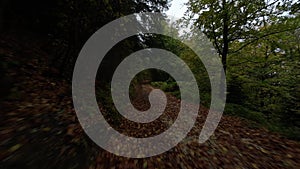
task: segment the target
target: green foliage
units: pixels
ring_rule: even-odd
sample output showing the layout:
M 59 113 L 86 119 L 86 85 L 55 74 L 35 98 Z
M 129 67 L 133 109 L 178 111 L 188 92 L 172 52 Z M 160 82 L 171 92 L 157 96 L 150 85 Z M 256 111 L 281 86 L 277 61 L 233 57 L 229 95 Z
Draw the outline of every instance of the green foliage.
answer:
M 181 94 L 178 86 L 176 82 L 172 81 L 163 81 L 165 82 L 160 81 L 158 82 L 151 82 L 151 84 L 153 87 L 161 89 L 161 90 L 174 96 L 179 99 L 181 98 Z
M 190 0 L 187 4 L 188 8 L 185 18 L 186 25 L 193 23 L 192 29 L 199 29 L 204 32 L 214 45 L 221 57 L 224 68 L 227 74 L 227 103 L 225 113 L 232 115 L 236 115 L 251 120 L 275 130 L 281 132 L 292 128 L 299 133 L 299 124 L 300 120 L 299 111 L 299 80 L 300 36 L 299 32 L 300 28 L 299 11 L 299 3 L 292 1 L 257 1 L 241 0 L 235 1 L 231 0 L 227 1 L 207 0 Z M 199 79 L 206 76 L 203 74 L 198 74 Z M 290 15 L 285 14 L 290 11 Z M 192 31 L 190 36 L 194 36 Z M 205 94 L 209 93 L 206 89 Z
M 231 76 L 231 74 L 227 74 L 227 103 L 230 103 L 242 105 L 245 103 L 246 96 L 244 92 L 243 91 L 243 86 L 241 78 L 237 76 Z
M 287 127 L 286 125 L 282 124 L 276 124 L 272 123 L 274 124 L 269 124 L 267 127 L 270 131 L 279 133 L 286 137 L 290 139 L 298 140 L 299 142 L 300 138 L 300 131 L 299 127 L 293 126 L 289 126 Z
M 228 103 L 225 107 L 224 113 L 228 115 L 242 117 L 249 120 L 256 122 L 259 124 L 263 125 L 267 124 L 267 120 L 264 114 L 263 114 L 259 112 L 252 111 L 242 106 L 241 105 Z
M 266 127 L 273 131 L 280 132 L 292 138 L 296 138 L 295 134 L 300 132 L 299 117 L 299 74 L 300 76 L 299 67 L 300 50 L 299 29 L 293 29 L 295 23 L 299 23 L 299 18 L 295 17 L 287 22 L 291 22 L 285 27 L 286 29 L 293 28 L 289 31 L 279 33 L 260 39 L 256 42 L 246 47 L 234 54 L 229 55 L 228 69 L 229 87 L 228 101 L 238 104 L 251 110 L 263 114 L 267 121 Z M 279 29 L 279 25 L 272 25 L 267 27 L 262 28 L 262 31 L 271 31 L 275 29 Z M 244 43 L 235 43 L 232 47 L 238 49 Z M 237 93 L 233 95 L 232 92 Z M 251 116 L 246 118 L 251 118 Z
M 232 116 L 241 117 L 247 120 L 249 127 L 258 128 L 266 128 L 273 132 L 276 132 L 281 134 L 286 137 L 291 139 L 300 140 L 300 132 L 299 127 L 295 126 L 288 126 L 285 124 L 280 123 L 273 121 L 269 121 L 266 116 L 262 113 L 251 110 L 241 105 L 228 103 L 225 107 L 224 114 Z
M 151 85 L 157 88 L 159 88 L 164 91 L 167 92 L 174 92 L 178 90 L 178 86 L 176 82 L 152 82 Z

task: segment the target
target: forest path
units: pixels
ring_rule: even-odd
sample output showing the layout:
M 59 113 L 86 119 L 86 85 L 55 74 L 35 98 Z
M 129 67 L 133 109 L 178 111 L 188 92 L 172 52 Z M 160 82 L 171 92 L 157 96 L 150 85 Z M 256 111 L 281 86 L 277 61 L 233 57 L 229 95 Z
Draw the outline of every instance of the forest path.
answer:
M 112 164 L 116 164 L 115 168 L 186 168 L 190 169 L 201 168 L 270 168 L 300 168 L 299 159 L 300 146 L 299 142 L 292 141 L 284 138 L 279 135 L 270 132 L 264 129 L 257 128 L 253 126 L 246 121 L 239 118 L 224 115 L 221 120 L 217 129 L 207 142 L 201 145 L 198 141 L 199 135 L 209 110 L 201 106 L 199 112 L 197 120 L 194 127 L 189 133 L 186 138 L 175 147 L 163 154 L 148 158 L 142 159 L 130 159 L 116 156 L 107 152 L 100 152 L 97 158 L 97 164 L 96 168 L 110 168 Z M 167 94 L 168 104 L 163 116 L 159 118 L 157 122 L 143 125 L 137 125 L 130 121 L 126 120 L 122 123 L 119 131 L 128 135 L 142 137 L 146 137 L 153 136 L 162 132 L 172 125 L 177 116 L 180 104 L 180 100 L 171 95 Z M 140 97 L 132 103 L 139 109 L 146 110 L 149 108 L 149 103 L 145 97 Z M 141 85 L 140 92 L 142 96 L 148 96 L 149 92 L 155 88 L 149 85 Z M 109 142 L 113 145 L 123 144 L 118 140 L 110 140 Z
M 65 81 L 52 76 L 52 70 L 47 65 L 46 54 L 38 48 L 38 43 L 25 45 L 28 40 L 25 42 L 5 37 L 0 37 L 0 53 L 6 61 L 12 64 L 7 73 L 15 82 L 12 88 L 12 93 L 7 100 L 1 101 L 0 127 L 0 168 L 4 169 L 27 168 L 33 169 L 37 168 L 42 169 L 88 168 L 92 169 L 113 168 L 129 169 L 136 168 L 189 168 L 268 168 L 272 169 L 293 168 L 300 169 L 300 143 L 292 140 L 287 139 L 263 129 L 252 127 L 245 121 L 237 117 L 223 116 L 213 136 L 206 143 L 198 144 L 198 137 L 207 113 L 207 109 L 201 107 L 197 121 L 195 125 L 186 138 L 175 147 L 163 154 L 145 159 L 131 159 L 114 155 L 98 147 L 84 133 L 78 121 L 73 107 L 71 95 L 71 85 Z M 141 137 L 148 137 L 164 131 L 177 116 L 177 111 L 179 107 L 179 100 L 168 94 L 168 104 L 165 115 L 156 122 L 145 125 L 137 125 L 129 121 L 122 121 L 118 131 Z M 150 107 L 144 96 L 132 103 L 139 109 L 144 110 Z M 149 92 L 149 86 L 144 86 L 144 91 L 143 96 Z M 119 144 L 118 140 L 109 140 L 112 145 Z M 146 133 L 150 129 L 152 133 Z

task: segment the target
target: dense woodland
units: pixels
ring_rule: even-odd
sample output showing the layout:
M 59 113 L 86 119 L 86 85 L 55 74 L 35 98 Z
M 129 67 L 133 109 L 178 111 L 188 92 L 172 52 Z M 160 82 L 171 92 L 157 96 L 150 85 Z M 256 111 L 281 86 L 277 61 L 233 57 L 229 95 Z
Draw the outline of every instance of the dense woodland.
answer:
M 184 20 L 188 22 L 193 22 L 195 29 L 200 29 L 207 35 L 214 45 L 220 56 L 226 74 L 228 89 L 226 110 L 225 113 L 233 114 L 247 118 L 269 127 L 269 129 L 283 132 L 291 137 L 298 138 L 299 134 L 299 53 L 299 27 L 300 23 L 299 16 L 299 4 L 292 1 L 216 1 L 195 1 L 191 0 L 188 4 L 188 9 Z
M 226 74 L 227 88 L 227 101 L 224 113 L 227 119 L 234 118 L 241 119 L 248 122 L 238 127 L 250 127 L 258 131 L 265 130 L 279 135 L 278 137 L 298 142 L 300 138 L 300 20 L 300 2 L 291 0 L 190 0 L 185 4 L 187 8 L 184 17 L 171 24 L 175 34 L 192 45 L 198 45 L 191 41 L 199 30 L 205 34 L 214 46 L 219 56 Z M 24 48 L 12 49 L 16 56 L 12 58 L 7 50 L 13 42 L 8 39 L 16 39 L 23 43 L 37 38 L 39 50 L 48 54 L 40 55 L 37 59 L 47 67 L 40 75 L 47 79 L 53 79 L 62 86 L 67 85 L 66 93 L 53 92 L 49 95 L 57 95 L 58 103 L 64 102 L 66 97 L 71 97 L 70 89 L 73 70 L 78 55 L 85 42 L 93 33 L 106 24 L 116 19 L 133 13 L 152 12 L 160 12 L 164 17 L 172 2 L 167 0 L 66 0 L 29 0 L 25 1 L 9 0 L 1 0 L 0 5 L 0 32 L 2 37 L 0 59 L 0 100 L 3 104 L 1 110 L 5 115 L 0 115 L 10 123 L 11 117 L 5 113 L 13 111 L 18 104 L 28 96 L 18 84 L 19 72 L 11 73 L 17 70 L 24 70 L 18 68 L 27 63 L 22 56 L 18 56 L 18 51 L 29 50 Z M 116 45 L 105 57 L 98 71 L 98 81 L 97 96 L 106 112 L 108 117 L 116 128 L 122 126 L 122 119 L 114 107 L 109 91 L 109 86 L 114 70 L 123 59 L 131 53 L 146 48 L 155 47 L 170 50 L 187 63 L 197 80 L 201 98 L 201 105 L 209 109 L 211 89 L 207 73 L 204 66 L 191 49 L 179 41 L 166 36 L 145 34 L 130 37 Z M 140 95 L 142 85 L 146 83 L 150 86 L 161 89 L 180 100 L 180 92 L 176 83 L 172 77 L 164 72 L 152 69 L 140 73 L 132 82 L 130 90 L 133 98 Z M 151 168 L 150 164 L 156 160 L 148 161 L 128 162 L 134 163 L 141 168 Z M 8 152 L 13 152 L 20 148 L 20 144 L 7 143 L 9 148 Z M 6 167 L 4 157 L 8 156 L 3 149 L 3 154 L 0 154 L 1 164 Z M 291 165 L 284 163 L 286 168 L 296 168 L 298 156 Z M 116 159 L 112 163 L 119 163 L 121 169 L 124 159 L 112 158 Z M 73 168 L 84 168 L 88 160 L 83 164 L 79 164 Z M 258 168 L 256 165 L 245 163 L 246 167 Z M 102 161 L 93 156 L 90 160 L 96 160 L 106 163 L 103 156 Z M 114 164 L 108 164 L 102 168 L 111 168 Z M 6 128 L 4 122 L 1 127 L 2 132 Z M 72 168 L 67 164 L 61 168 Z M 79 143 L 84 147 L 93 143 L 83 144 Z M 277 168 L 271 165 L 264 167 L 269 168 Z M 171 167 L 166 163 L 163 168 Z M 6 137 L 17 138 L 13 135 Z M 38 72 L 44 68 L 33 71 Z M 41 87 L 47 85 L 41 83 Z M 195 168 L 201 167 L 191 165 Z M 14 168 L 10 166 L 6 168 Z

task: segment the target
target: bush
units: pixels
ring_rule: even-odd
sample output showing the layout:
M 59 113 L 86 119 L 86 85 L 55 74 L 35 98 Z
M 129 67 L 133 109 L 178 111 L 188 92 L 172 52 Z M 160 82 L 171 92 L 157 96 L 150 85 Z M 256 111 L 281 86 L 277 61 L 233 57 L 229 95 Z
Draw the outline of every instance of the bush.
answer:
M 179 90 L 178 86 L 176 82 L 152 82 L 151 84 L 153 87 L 161 89 L 163 91 L 168 92 L 172 92 L 170 93 L 174 92 L 179 91 Z
M 181 92 L 179 89 L 179 87 L 176 82 L 172 81 L 161 82 L 161 81 L 159 82 L 152 82 L 151 84 L 153 87 L 161 89 L 161 90 L 174 96 L 179 99 L 181 98 Z M 209 107 L 210 103 L 211 95 L 210 97 L 211 93 L 210 92 L 204 91 L 199 90 L 200 94 L 199 92 L 201 102 L 204 106 Z M 186 86 L 188 87 L 186 89 L 189 90 L 185 92 L 192 93 L 192 95 L 187 96 L 192 99 L 196 96 L 196 93 L 193 92 L 191 87 L 189 87 L 192 84 L 189 82 L 180 82 L 182 83 Z
M 297 127 L 287 127 L 286 125 L 282 124 L 281 124 L 277 121 L 268 121 L 267 119 L 263 113 L 253 111 L 246 108 L 240 105 L 234 104 L 226 104 L 224 112 L 227 115 L 240 117 L 245 119 L 248 120 L 250 128 L 251 127 L 264 127 L 273 132 L 277 132 L 290 139 L 299 140 L 300 140 L 300 129 Z
M 268 123 L 265 116 L 262 113 L 253 111 L 246 108 L 240 105 L 234 104 L 226 104 L 224 112 L 227 115 L 236 116 L 244 118 L 260 124 L 266 124 Z

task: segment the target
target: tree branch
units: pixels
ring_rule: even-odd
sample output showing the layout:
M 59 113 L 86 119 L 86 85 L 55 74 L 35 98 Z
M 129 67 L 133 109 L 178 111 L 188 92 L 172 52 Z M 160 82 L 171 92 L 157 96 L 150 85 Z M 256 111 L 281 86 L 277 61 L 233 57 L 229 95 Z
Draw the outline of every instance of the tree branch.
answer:
M 230 53 L 234 53 L 238 52 L 249 45 L 255 42 L 256 41 L 260 40 L 261 39 L 269 36 L 272 35 L 285 32 L 295 30 L 295 28 L 290 28 L 292 29 L 284 29 L 286 30 L 277 31 L 269 33 L 266 34 L 256 38 L 245 44 L 238 49 Z M 297 27 L 296 29 L 298 29 Z

